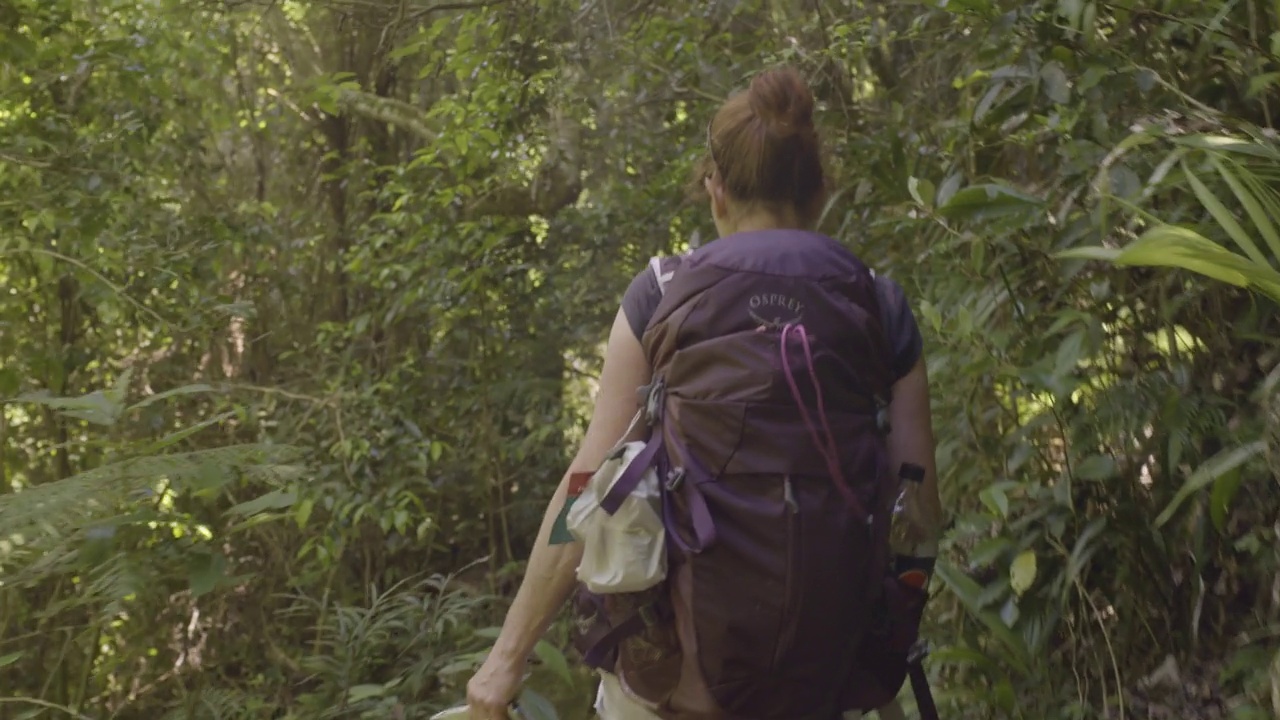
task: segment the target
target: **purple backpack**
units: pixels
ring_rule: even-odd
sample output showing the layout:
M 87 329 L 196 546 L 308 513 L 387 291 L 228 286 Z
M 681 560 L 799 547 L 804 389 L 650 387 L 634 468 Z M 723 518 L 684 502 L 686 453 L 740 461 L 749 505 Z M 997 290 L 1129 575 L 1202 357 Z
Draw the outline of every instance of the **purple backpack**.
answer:
M 891 571 L 888 531 L 897 485 L 886 451 L 887 409 L 893 376 L 872 273 L 853 254 L 828 237 L 804 231 L 773 230 L 736 234 L 653 269 L 666 288 L 641 343 L 654 370 L 653 383 L 639 390 L 651 432 L 649 441 L 600 506 L 612 514 L 649 466 L 663 479 L 662 506 L 669 555 L 667 581 L 645 592 L 599 595 L 580 588 L 575 598 L 576 642 L 588 665 L 618 673 L 626 687 L 666 718 L 836 719 L 847 709 L 874 710 L 894 698 L 908 672 L 925 594 L 898 581 Z

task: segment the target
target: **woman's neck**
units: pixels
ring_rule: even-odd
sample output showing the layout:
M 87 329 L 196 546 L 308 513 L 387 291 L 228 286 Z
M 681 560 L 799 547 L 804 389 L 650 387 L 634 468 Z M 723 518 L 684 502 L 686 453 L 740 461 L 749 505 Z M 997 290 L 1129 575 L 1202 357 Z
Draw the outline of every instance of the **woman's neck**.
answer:
M 736 218 L 723 229 L 722 235 L 726 236 L 738 233 L 777 229 L 798 229 L 807 230 L 811 229 L 811 224 L 803 221 L 798 212 L 779 212 L 768 209 L 760 208 L 743 214 Z

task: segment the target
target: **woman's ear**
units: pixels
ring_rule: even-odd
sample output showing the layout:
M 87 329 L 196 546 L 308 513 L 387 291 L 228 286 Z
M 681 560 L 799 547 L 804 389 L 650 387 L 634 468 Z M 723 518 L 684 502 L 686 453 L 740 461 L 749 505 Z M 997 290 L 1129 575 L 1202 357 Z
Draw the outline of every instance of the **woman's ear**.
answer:
M 703 181 L 709 196 L 713 218 L 717 220 L 724 219 L 727 215 L 727 207 L 725 199 L 724 187 L 716 173 L 712 173 Z

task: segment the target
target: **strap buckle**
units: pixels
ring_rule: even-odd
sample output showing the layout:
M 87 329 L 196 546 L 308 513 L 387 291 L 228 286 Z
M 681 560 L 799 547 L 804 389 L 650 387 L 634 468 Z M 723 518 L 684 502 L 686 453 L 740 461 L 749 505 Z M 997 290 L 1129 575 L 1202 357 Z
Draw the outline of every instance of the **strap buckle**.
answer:
M 920 639 L 911 648 L 908 653 L 907 662 L 910 665 L 920 664 L 929 653 L 930 648 L 929 644 L 926 640 Z
M 643 414 L 647 425 L 652 427 L 661 419 L 663 402 L 665 395 L 665 380 L 661 377 L 657 377 L 652 382 L 638 388 L 637 393 L 638 404 L 642 407 Z
M 876 410 L 875 413 L 875 421 L 878 431 L 884 434 L 889 434 L 892 429 L 889 414 L 890 403 L 881 396 L 877 394 L 873 398 Z

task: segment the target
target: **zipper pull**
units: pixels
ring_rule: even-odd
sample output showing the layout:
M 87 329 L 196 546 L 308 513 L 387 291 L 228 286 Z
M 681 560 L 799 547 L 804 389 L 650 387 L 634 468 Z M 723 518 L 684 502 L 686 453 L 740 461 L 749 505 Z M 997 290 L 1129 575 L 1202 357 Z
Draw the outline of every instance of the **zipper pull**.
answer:
M 793 488 L 790 476 L 784 476 L 784 501 L 791 511 L 794 514 L 798 512 L 798 504 L 795 499 L 793 491 Z

